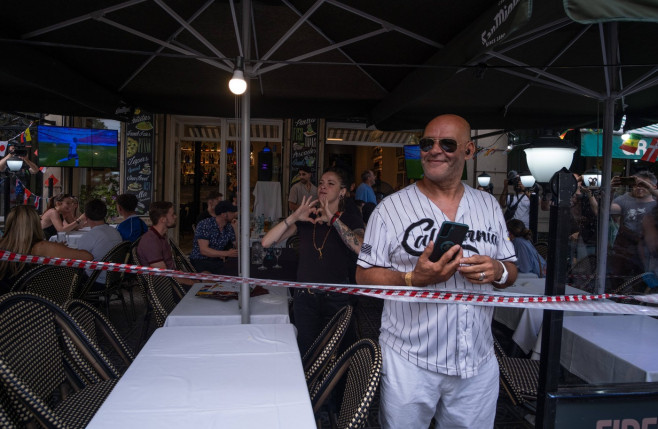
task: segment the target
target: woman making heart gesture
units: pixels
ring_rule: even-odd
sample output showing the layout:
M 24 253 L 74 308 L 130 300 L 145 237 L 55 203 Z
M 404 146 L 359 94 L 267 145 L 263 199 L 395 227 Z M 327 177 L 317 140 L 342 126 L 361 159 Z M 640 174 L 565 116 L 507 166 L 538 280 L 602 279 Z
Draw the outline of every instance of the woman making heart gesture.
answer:
M 363 220 L 357 210 L 345 211 L 344 199 L 346 195 L 348 183 L 345 173 L 337 169 L 329 168 L 322 176 L 318 184 L 318 200 L 304 198 L 298 208 L 282 222 L 278 224 L 263 237 L 262 242 L 263 247 L 267 248 L 288 238 L 297 233 L 299 237 L 299 260 L 297 274 L 297 282 L 341 284 L 349 283 L 349 275 L 354 266 L 362 241 L 364 230 Z M 298 345 L 303 355 L 331 318 L 337 311 L 349 303 L 348 295 L 307 289 L 298 289 L 293 302 L 293 312 L 298 334 Z

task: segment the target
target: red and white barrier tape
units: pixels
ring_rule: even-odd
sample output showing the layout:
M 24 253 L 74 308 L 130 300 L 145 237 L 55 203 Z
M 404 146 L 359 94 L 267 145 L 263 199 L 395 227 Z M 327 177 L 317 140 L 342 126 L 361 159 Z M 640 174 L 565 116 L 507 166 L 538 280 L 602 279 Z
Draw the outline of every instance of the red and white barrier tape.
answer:
M 274 287 L 308 288 L 320 291 L 361 295 L 386 299 L 395 299 L 416 302 L 440 302 L 445 303 L 555 310 L 625 314 L 658 315 L 658 307 L 623 304 L 610 301 L 607 298 L 617 298 L 658 304 L 658 295 L 631 296 L 607 294 L 560 295 L 556 296 L 508 294 L 504 293 L 470 293 L 466 291 L 450 291 L 402 286 L 388 286 L 370 285 L 366 287 L 357 285 L 307 283 L 199 273 L 194 273 L 135 265 L 25 255 L 0 249 L 0 261 L 21 262 L 35 264 L 51 265 L 98 270 L 186 278 L 203 281 L 222 281 Z

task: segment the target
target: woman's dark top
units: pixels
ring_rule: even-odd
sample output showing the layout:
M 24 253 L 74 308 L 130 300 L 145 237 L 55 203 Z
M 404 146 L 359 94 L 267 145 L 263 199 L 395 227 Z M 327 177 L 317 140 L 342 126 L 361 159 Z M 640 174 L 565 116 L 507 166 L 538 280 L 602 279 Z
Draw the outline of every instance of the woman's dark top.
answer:
M 316 224 L 315 246 L 322 249 L 322 259 L 319 258 L 319 253 L 313 245 L 313 234 L 314 224 L 310 222 L 296 222 L 299 239 L 299 261 L 297 273 L 297 280 L 302 282 L 321 283 L 348 283 L 350 276 L 350 270 L 355 263 L 354 258 L 354 252 L 345 245 L 335 227 L 327 224 Z M 352 230 L 365 228 L 363 222 L 357 211 L 349 211 L 344 212 L 340 220 Z M 329 230 L 325 245 L 322 247 L 324 239 Z
M 52 224 L 48 227 L 43 229 L 46 241 L 50 239 L 50 237 L 55 236 L 57 235 L 57 231 L 55 226 L 53 225 L 55 224 Z M 63 223 L 63 217 L 60 213 L 60 219 Z

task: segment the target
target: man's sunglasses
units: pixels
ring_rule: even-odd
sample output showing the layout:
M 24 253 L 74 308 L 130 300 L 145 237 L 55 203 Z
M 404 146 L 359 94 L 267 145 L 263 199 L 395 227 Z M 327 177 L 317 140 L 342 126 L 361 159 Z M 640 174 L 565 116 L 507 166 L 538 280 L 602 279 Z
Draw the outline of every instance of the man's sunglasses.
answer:
M 447 153 L 451 153 L 455 152 L 459 144 L 455 139 L 447 138 L 424 137 L 419 140 L 419 144 L 420 148 L 423 152 L 429 152 L 433 147 L 436 142 L 438 142 L 442 150 Z

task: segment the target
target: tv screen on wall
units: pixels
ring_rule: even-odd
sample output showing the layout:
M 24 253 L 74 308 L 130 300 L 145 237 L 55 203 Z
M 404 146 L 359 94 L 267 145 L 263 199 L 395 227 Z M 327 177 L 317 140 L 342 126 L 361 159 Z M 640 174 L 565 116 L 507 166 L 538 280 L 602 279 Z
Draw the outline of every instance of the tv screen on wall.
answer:
M 404 151 L 405 163 L 407 178 L 417 180 L 422 178 L 424 174 L 421 163 L 421 156 L 420 149 L 419 145 L 404 145 Z
M 37 131 L 39 165 L 46 167 L 77 167 L 100 168 L 118 168 L 118 130 L 83 128 L 62 127 L 39 125 Z

